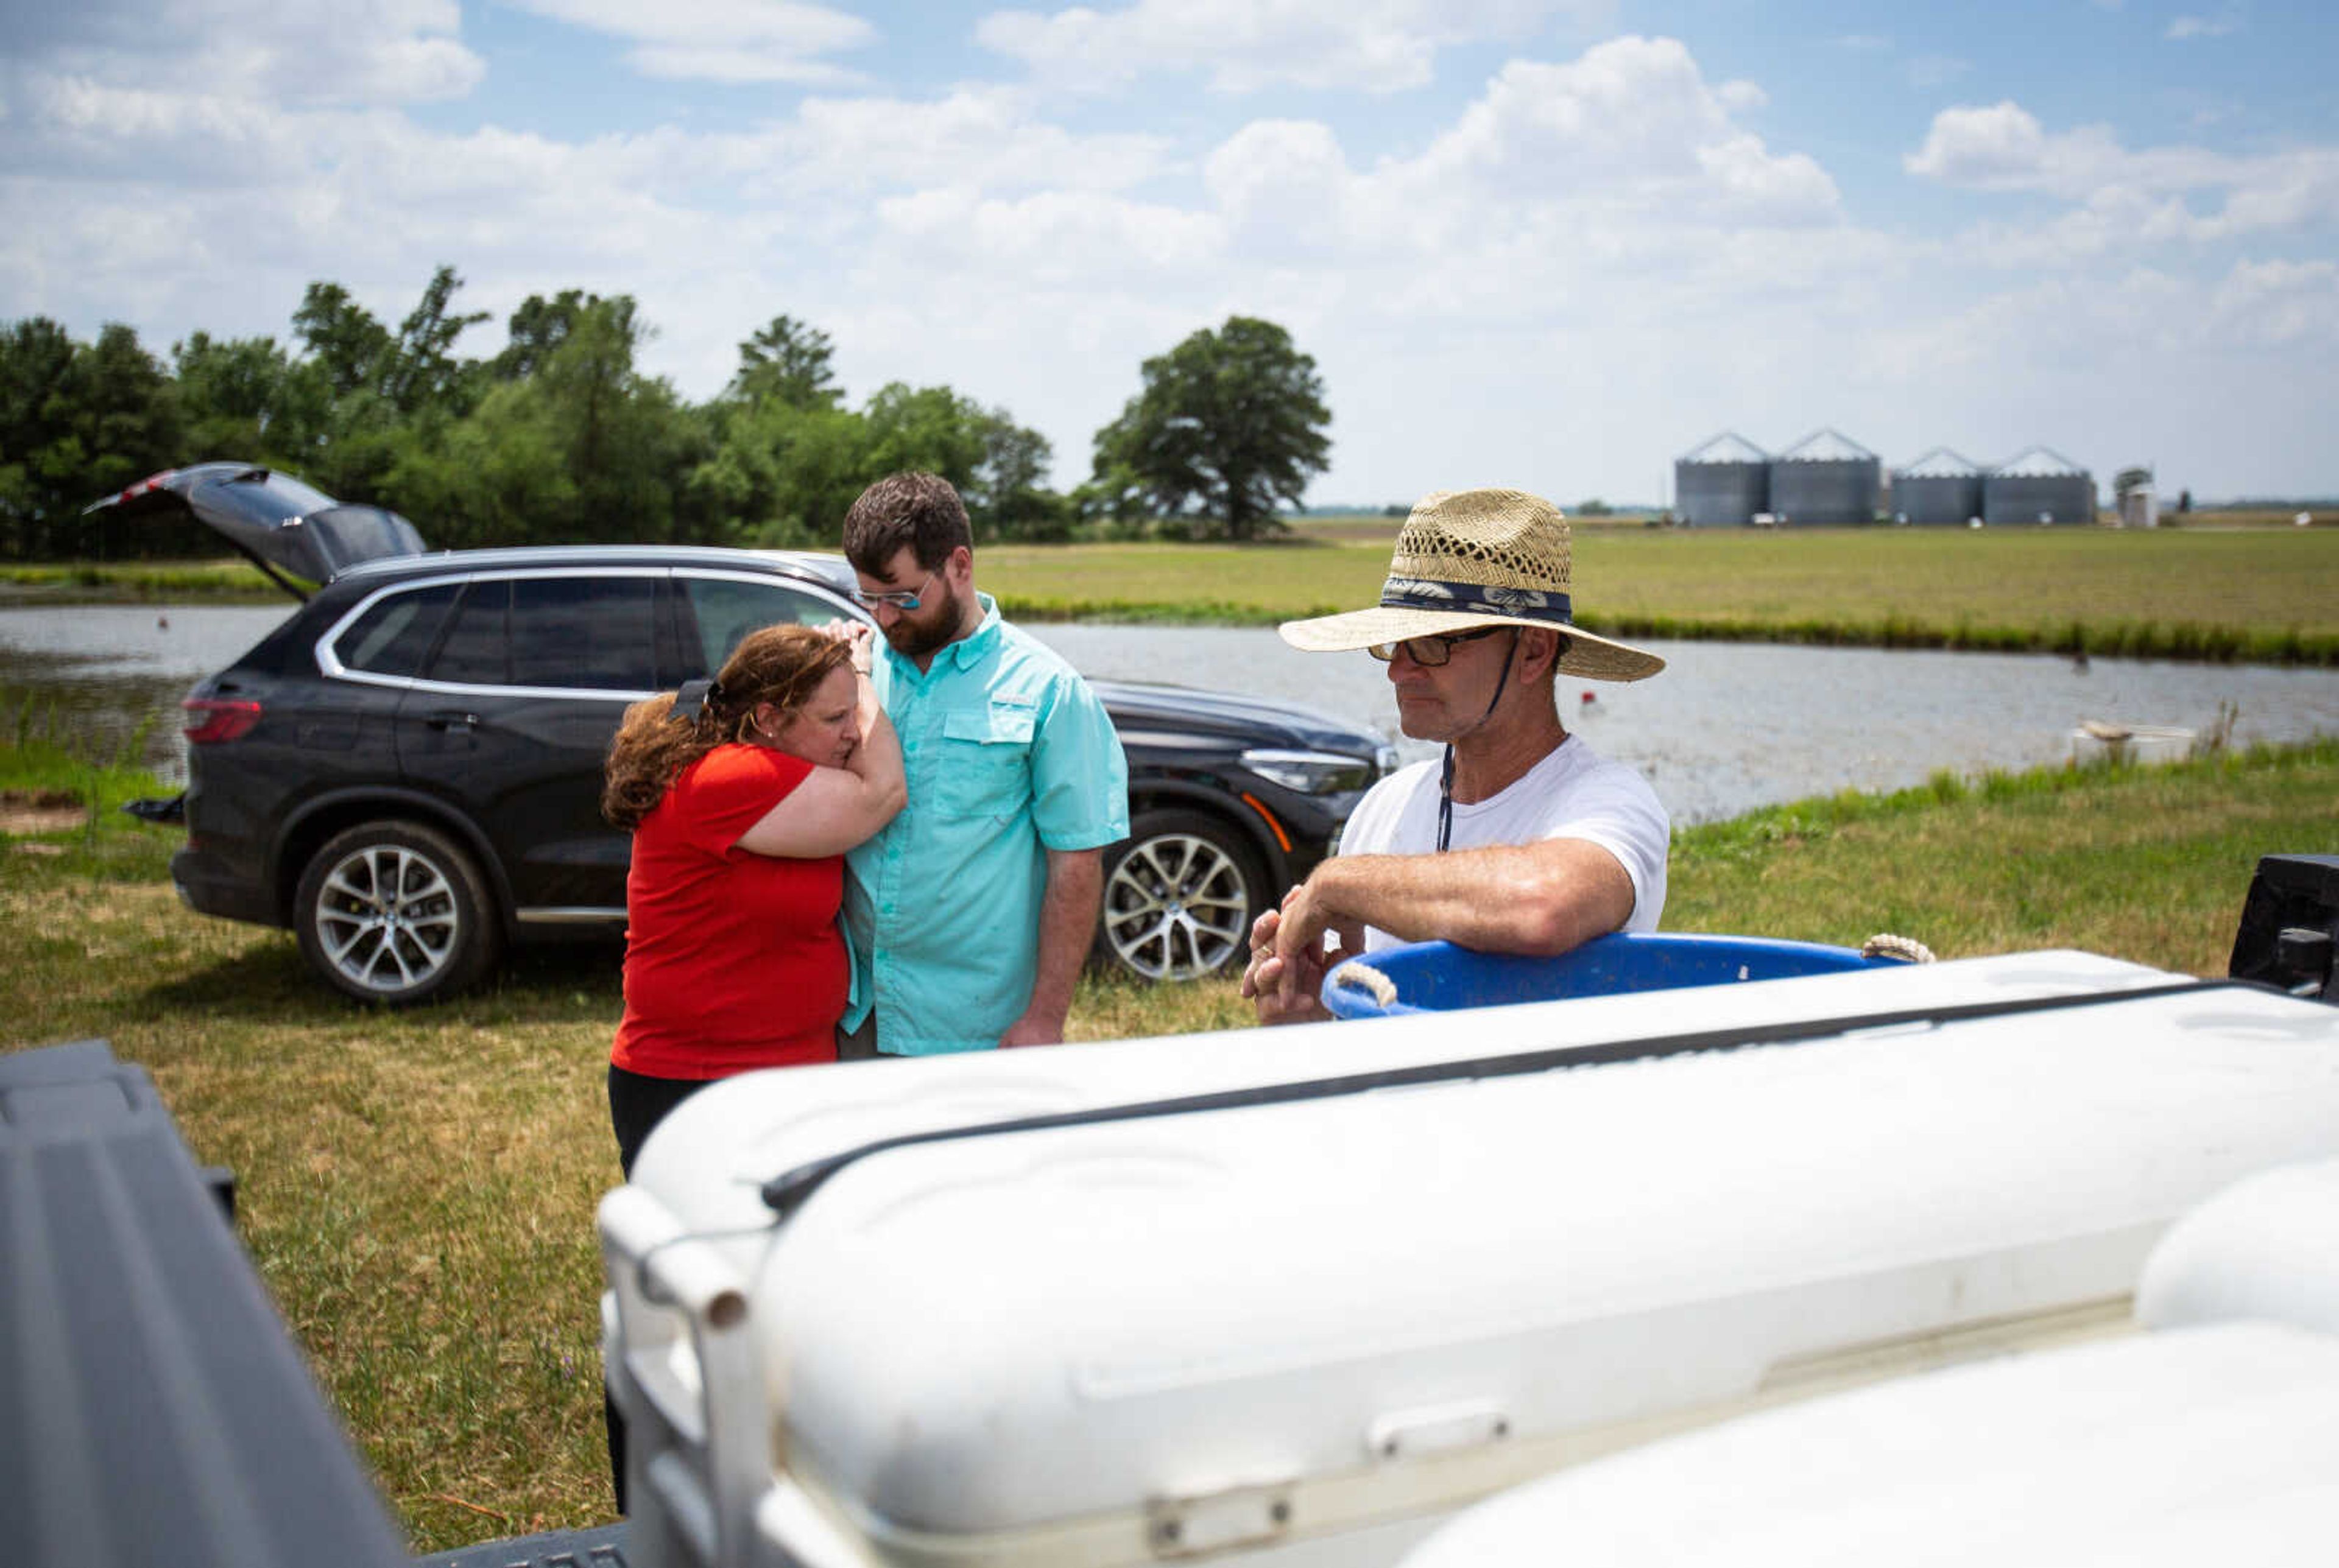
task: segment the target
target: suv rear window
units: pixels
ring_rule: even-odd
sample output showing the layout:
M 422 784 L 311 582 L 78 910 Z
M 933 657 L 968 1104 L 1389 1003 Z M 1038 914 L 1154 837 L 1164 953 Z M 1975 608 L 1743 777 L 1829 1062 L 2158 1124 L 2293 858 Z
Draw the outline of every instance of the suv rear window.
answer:
M 336 640 L 332 650 L 345 669 L 382 676 L 409 676 L 417 673 L 460 585 L 441 582 L 416 589 L 388 594 L 371 606 Z
M 740 640 L 750 632 L 775 624 L 822 625 L 847 615 L 835 604 L 814 594 L 767 581 L 687 576 L 677 578 L 683 587 L 690 621 L 695 622 L 698 655 L 705 662 L 696 674 L 710 675 L 718 670 Z M 686 626 L 686 644 L 692 639 Z
M 659 690 L 655 646 L 656 579 L 648 577 L 581 576 L 486 580 L 472 584 L 454 613 L 451 626 L 428 673 L 430 680 L 455 685 L 642 692 Z

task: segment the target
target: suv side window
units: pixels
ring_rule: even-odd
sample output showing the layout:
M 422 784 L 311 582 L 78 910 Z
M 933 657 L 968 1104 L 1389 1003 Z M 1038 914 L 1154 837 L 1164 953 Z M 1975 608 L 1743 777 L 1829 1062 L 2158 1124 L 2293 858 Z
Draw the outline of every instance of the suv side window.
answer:
M 417 673 L 460 585 L 449 582 L 432 584 L 415 589 L 387 594 L 368 608 L 333 644 L 333 652 L 346 670 L 387 676 L 410 676 Z
M 718 670 L 740 640 L 750 632 L 773 624 L 825 625 L 829 620 L 850 617 L 836 603 L 814 593 L 772 581 L 686 576 L 677 577 L 683 588 L 686 622 L 696 622 L 695 640 L 686 625 L 685 642 L 705 661 L 697 674 L 711 675 Z
M 450 626 L 426 674 L 430 680 L 454 685 L 501 685 L 509 684 L 508 634 L 511 584 L 508 578 L 470 583 L 453 616 Z
M 657 580 L 650 576 L 578 576 L 512 578 L 475 582 L 464 596 L 428 676 L 448 684 L 648 693 L 658 689 L 655 636 Z
M 535 687 L 571 687 L 648 693 L 659 690 L 656 656 L 656 579 L 648 577 L 597 577 L 518 578 L 512 583 L 510 658 L 512 685 Z

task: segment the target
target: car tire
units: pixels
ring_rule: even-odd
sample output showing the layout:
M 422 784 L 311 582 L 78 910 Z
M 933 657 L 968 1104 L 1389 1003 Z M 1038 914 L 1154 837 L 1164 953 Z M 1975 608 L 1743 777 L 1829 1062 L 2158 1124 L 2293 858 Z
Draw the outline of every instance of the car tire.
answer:
M 1270 897 L 1258 855 L 1234 823 L 1201 813 L 1174 808 L 1138 813 L 1129 839 L 1107 851 L 1097 952 L 1105 962 L 1147 981 L 1176 982 L 1240 972 L 1248 949 L 1249 926 Z
M 332 837 L 308 862 L 296 890 L 294 923 L 302 954 L 326 981 L 352 998 L 397 1007 L 434 1001 L 472 985 L 492 969 L 501 946 L 494 903 L 475 859 L 442 832 L 412 821 L 381 820 L 353 826 Z

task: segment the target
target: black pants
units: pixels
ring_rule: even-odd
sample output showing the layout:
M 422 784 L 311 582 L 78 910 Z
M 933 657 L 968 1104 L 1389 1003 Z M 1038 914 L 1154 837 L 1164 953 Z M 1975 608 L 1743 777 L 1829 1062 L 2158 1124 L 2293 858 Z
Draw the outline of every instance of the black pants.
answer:
M 612 1064 L 607 1070 L 607 1089 L 613 1129 L 617 1141 L 622 1171 L 627 1179 L 641 1149 L 650 1133 L 676 1106 L 715 1080 L 682 1080 L 661 1079 L 635 1073 Z M 605 1392 L 605 1423 L 617 1513 L 626 1513 L 625 1435 L 623 1418 Z M 837 1031 L 840 1060 L 868 1060 L 876 1056 L 873 1011 L 856 1032 Z
M 617 1139 L 622 1172 L 628 1179 L 640 1149 L 652 1131 L 676 1107 L 714 1080 L 681 1080 L 655 1078 L 632 1072 L 613 1064 L 607 1069 L 607 1090 L 612 1126 Z M 617 1510 L 621 1516 L 626 1514 L 625 1429 L 622 1416 L 605 1390 L 605 1426 Z
M 607 1090 L 613 1129 L 617 1139 L 622 1172 L 628 1180 L 643 1143 L 656 1126 L 679 1104 L 716 1080 L 670 1080 L 640 1075 L 612 1064 L 607 1070 Z

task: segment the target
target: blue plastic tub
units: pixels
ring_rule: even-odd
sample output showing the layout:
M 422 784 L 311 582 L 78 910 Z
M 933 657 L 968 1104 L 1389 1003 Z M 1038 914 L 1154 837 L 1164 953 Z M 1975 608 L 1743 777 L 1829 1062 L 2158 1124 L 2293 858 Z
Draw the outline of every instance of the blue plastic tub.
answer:
M 1616 933 L 1596 939 L 1556 958 L 1481 953 L 1436 941 L 1392 948 L 1336 966 L 1325 983 L 1321 1000 L 1337 1018 L 1361 1018 L 1597 995 L 1706 986 L 1880 967 L 1898 961 L 1868 958 L 1856 949 L 1798 942 L 1714 934 Z M 1395 1000 L 1384 1002 L 1354 970 L 1360 962 L 1387 978 L 1396 988 Z

